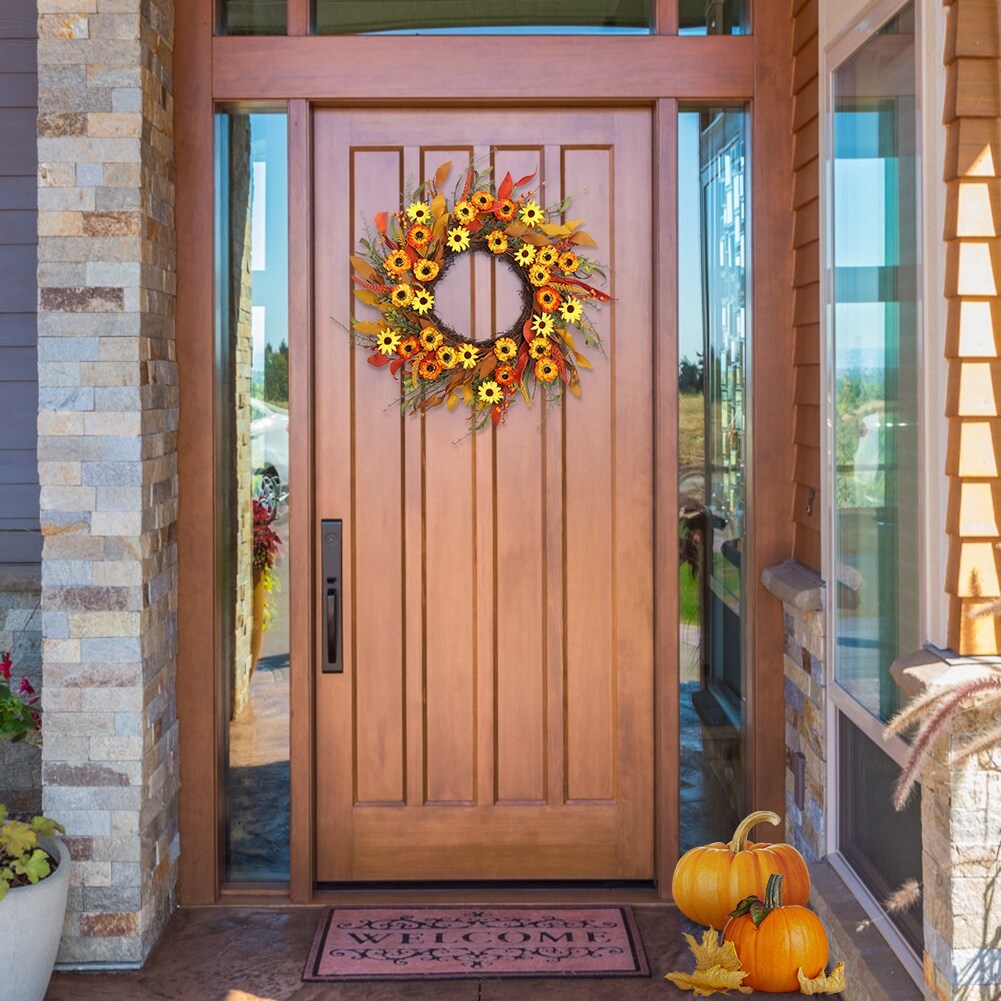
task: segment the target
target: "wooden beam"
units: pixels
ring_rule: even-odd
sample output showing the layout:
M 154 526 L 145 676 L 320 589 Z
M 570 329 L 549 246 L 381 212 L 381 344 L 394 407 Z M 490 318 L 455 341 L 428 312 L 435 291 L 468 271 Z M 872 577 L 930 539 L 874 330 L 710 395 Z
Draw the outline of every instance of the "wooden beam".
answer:
M 567 70 L 546 74 L 545 97 L 547 102 L 595 101 L 590 95 L 600 94 L 602 102 L 645 101 L 663 97 L 709 101 L 737 101 L 751 99 L 753 86 L 754 36 L 685 37 L 662 35 L 624 37 L 583 35 L 562 37 L 557 44 L 550 36 L 525 36 L 502 46 L 494 36 L 464 38 L 460 45 L 450 36 L 217 37 L 212 40 L 213 94 L 216 101 L 307 99 L 315 101 L 346 103 L 500 102 L 526 101 L 536 108 L 540 101 L 540 68 L 556 65 Z M 788 50 L 782 54 L 782 65 L 788 65 Z
M 182 736 L 180 742 L 180 825 L 179 898 L 184 905 L 213 904 L 218 897 L 221 844 L 220 805 L 222 784 L 222 714 L 224 673 L 216 662 L 217 608 L 215 579 L 217 468 L 213 438 L 216 393 L 213 337 L 214 147 L 211 65 L 212 8 L 202 0 L 176 0 L 177 37 L 174 52 L 177 260 L 176 340 L 180 393 L 178 440 L 179 511 L 178 516 L 178 632 L 177 699 Z

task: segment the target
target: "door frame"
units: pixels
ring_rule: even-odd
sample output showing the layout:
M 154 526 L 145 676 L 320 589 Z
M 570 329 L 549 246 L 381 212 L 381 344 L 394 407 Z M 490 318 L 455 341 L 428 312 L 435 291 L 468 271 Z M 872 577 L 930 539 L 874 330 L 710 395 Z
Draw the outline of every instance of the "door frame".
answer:
M 182 722 L 181 755 L 179 898 L 183 904 L 316 902 L 313 870 L 313 634 L 310 601 L 290 604 L 291 806 L 291 878 L 288 884 L 231 887 L 222 882 L 224 742 L 224 673 L 217 670 L 207 687 L 204 665 L 218 663 L 221 597 L 214 555 L 220 536 L 216 488 L 222 467 L 213 435 L 204 434 L 222 412 L 214 358 L 214 113 L 221 108 L 238 111 L 288 108 L 289 206 L 290 477 L 298 484 L 312 484 L 311 119 L 313 105 L 401 105 L 397 79 L 359 79 L 357 65 L 396 65 L 412 60 L 418 46 L 408 36 L 309 37 L 307 0 L 289 0 L 289 35 L 278 37 L 213 37 L 213 0 L 177 0 L 174 44 L 177 270 L 176 339 L 181 402 L 178 435 L 178 713 Z M 751 110 L 752 244 L 752 328 L 768 333 L 766 350 L 751 349 L 748 571 L 750 590 L 747 655 L 755 665 L 747 705 L 749 802 L 784 813 L 784 720 L 781 607 L 760 586 L 761 570 L 791 555 L 793 524 L 788 502 L 792 477 L 793 352 L 792 215 L 789 194 L 792 167 L 792 18 L 784 5 L 760 3 L 752 36 L 678 37 L 675 0 L 655 0 L 657 34 L 636 37 L 572 36 L 575 56 L 605 79 L 600 98 L 580 98 L 578 81 L 557 82 L 556 105 L 643 105 L 652 109 L 654 201 L 659 221 L 653 246 L 655 274 L 654 443 L 655 865 L 660 899 L 670 899 L 669 877 L 678 854 L 678 709 L 677 392 L 677 105 L 743 103 Z M 506 56 L 504 80 L 493 83 L 476 72 L 487 42 L 446 49 L 447 37 L 423 36 L 419 42 L 422 65 L 445 65 L 436 53 L 448 53 L 449 75 L 414 74 L 424 90 L 405 99 L 410 107 L 508 105 L 535 98 L 531 68 L 551 53 L 551 37 L 522 37 Z M 289 518 L 311 530 L 290 533 L 290 590 L 312 595 L 315 561 L 312 543 L 315 512 L 311 488 L 292 492 Z

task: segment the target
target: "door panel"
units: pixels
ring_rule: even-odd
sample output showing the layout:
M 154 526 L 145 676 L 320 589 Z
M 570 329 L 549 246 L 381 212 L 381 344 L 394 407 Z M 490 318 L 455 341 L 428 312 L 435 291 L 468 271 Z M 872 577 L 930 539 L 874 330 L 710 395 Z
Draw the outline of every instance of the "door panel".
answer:
M 653 876 L 653 743 L 652 192 L 649 112 L 639 110 L 540 111 L 446 110 L 402 112 L 321 110 L 314 117 L 315 417 L 317 514 L 344 520 L 344 674 L 316 674 L 317 877 L 319 881 L 449 879 L 647 879 Z M 582 378 L 583 396 L 556 408 L 513 406 L 503 427 L 469 436 L 460 413 L 437 408 L 421 418 L 401 417 L 395 405 L 397 382 L 371 367 L 338 323 L 367 312 L 352 296 L 348 258 L 378 210 L 399 208 L 401 193 L 451 158 L 456 178 L 471 155 L 519 178 L 538 169 L 547 205 L 573 194 L 572 216 L 584 219 L 610 268 L 609 289 L 619 300 L 599 312 L 607 359 L 592 351 L 594 369 Z M 511 322 L 503 313 L 517 284 L 502 262 L 469 253 L 452 269 L 437 306 L 453 326 L 481 340 Z

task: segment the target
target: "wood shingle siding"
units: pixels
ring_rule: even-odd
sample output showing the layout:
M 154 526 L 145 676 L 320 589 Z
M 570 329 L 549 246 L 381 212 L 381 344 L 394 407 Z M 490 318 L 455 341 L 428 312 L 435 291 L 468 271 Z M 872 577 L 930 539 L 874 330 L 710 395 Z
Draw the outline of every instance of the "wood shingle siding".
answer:
M 37 295 L 37 141 L 36 0 L 4 0 L 0 8 L 0 408 L 0 563 L 28 563 L 40 560 L 38 469 L 36 456 L 38 399 L 36 299 Z
M 820 450 L 819 445 L 820 411 L 819 190 L 818 7 L 818 0 L 792 0 L 793 34 L 793 82 L 794 108 L 792 124 L 794 139 L 792 205 L 794 216 L 794 268 L 795 386 L 796 418 L 795 423 L 794 558 L 819 571 L 821 564 Z

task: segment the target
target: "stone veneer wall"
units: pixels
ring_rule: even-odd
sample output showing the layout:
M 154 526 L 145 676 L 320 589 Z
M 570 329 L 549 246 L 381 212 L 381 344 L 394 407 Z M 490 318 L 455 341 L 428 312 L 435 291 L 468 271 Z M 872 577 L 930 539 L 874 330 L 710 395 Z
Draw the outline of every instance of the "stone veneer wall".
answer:
M 59 959 L 63 962 L 142 962 L 174 908 L 178 851 L 175 671 L 176 630 L 177 388 L 173 322 L 175 281 L 172 71 L 173 0 L 39 0 L 39 311 L 39 470 L 41 489 L 44 748 L 43 752 L 44 810 L 66 824 L 73 861 L 69 907 Z
M 250 432 L 251 417 L 250 404 L 253 355 L 252 326 L 253 285 L 251 267 L 251 129 L 249 115 L 229 115 L 229 215 L 230 219 L 231 311 L 230 349 L 235 357 L 235 414 L 236 534 L 234 563 L 236 571 L 234 662 L 232 668 L 230 715 L 234 720 L 247 706 L 252 671 L 251 650 L 254 586 L 252 560 L 253 534 L 252 496 L 253 461 Z
M 42 690 L 40 587 L 39 567 L 35 566 L 16 566 L 5 569 L 0 567 L 0 651 L 10 651 L 13 660 L 12 678 L 26 677 L 37 692 Z M 0 741 L 0 802 L 13 812 L 38 813 L 41 809 L 41 753 L 38 747 L 24 743 L 16 744 Z

